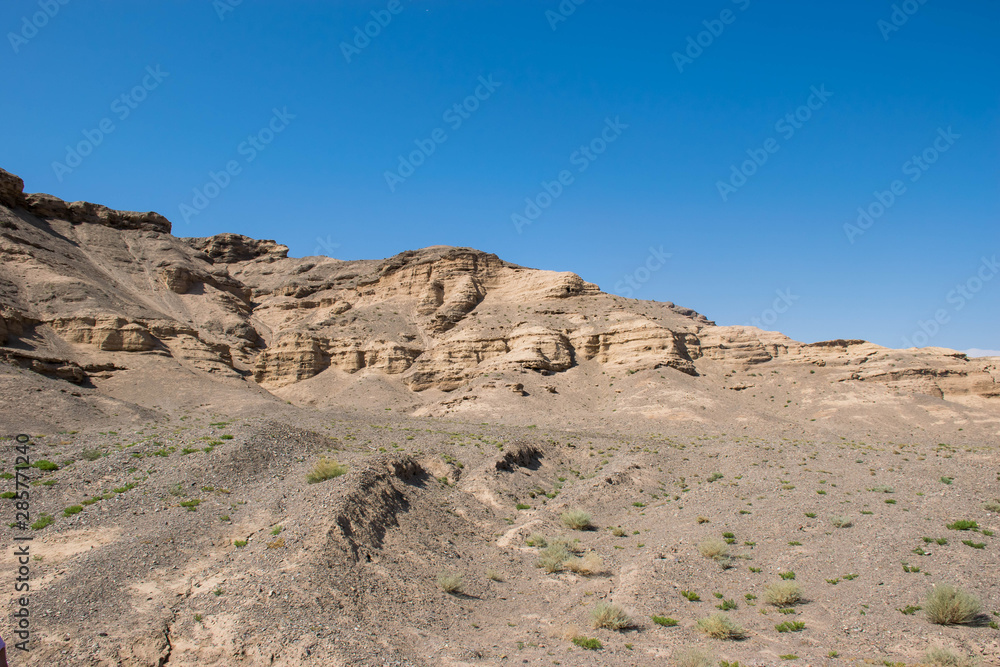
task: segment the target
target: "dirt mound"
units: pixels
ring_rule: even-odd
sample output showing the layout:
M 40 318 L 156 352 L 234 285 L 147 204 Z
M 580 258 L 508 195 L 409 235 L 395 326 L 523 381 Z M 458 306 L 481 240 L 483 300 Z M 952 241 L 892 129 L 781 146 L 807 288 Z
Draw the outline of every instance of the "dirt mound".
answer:
M 373 551 L 381 549 L 388 528 L 398 526 L 397 514 L 410 510 L 412 494 L 422 487 L 430 475 L 411 457 L 386 454 L 376 457 L 361 470 L 351 474 L 348 487 L 339 498 L 334 509 L 334 525 L 328 534 L 333 550 L 345 550 L 354 561 L 372 560 Z

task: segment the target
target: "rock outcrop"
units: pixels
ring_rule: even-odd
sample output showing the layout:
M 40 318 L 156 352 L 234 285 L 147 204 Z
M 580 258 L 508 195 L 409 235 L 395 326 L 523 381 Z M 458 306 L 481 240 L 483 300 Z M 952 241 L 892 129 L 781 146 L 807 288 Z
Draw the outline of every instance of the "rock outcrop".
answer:
M 278 390 L 328 373 L 383 377 L 415 392 L 430 390 L 454 391 L 486 375 L 530 373 L 559 376 L 584 368 L 606 369 L 609 375 L 662 369 L 657 378 L 698 378 L 780 364 L 835 371 L 838 383 L 882 385 L 896 391 L 942 397 L 997 398 L 1000 379 L 995 360 L 971 359 L 949 350 L 891 350 L 853 339 L 807 344 L 751 327 L 718 326 L 696 312 L 670 303 L 639 302 L 608 295 L 576 274 L 527 269 L 475 249 L 435 246 L 380 260 L 343 261 L 325 257 L 290 258 L 286 245 L 235 234 L 181 240 L 170 235 L 170 222 L 158 214 L 117 211 L 88 202 L 65 202 L 47 194 L 24 194 L 20 177 L 0 171 L 0 345 L 41 356 L 29 366 L 80 380 L 70 369 L 100 362 L 103 354 L 112 369 L 118 356 L 172 358 L 179 366 L 219 377 L 251 379 L 268 390 Z M 517 377 L 493 383 L 517 388 L 515 396 L 527 393 Z M 558 383 L 548 383 L 545 392 L 559 395 Z M 750 382 L 729 389 L 749 389 Z

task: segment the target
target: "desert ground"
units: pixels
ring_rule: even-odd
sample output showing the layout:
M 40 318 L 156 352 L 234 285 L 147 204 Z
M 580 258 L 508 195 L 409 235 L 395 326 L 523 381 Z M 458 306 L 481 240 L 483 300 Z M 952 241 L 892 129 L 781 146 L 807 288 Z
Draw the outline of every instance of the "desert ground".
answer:
M 21 607 L 14 587 L 19 565 L 14 545 L 30 544 L 30 650 L 24 654 L 3 624 L 13 665 L 676 665 L 681 666 L 1000 665 L 1000 361 L 937 348 L 893 350 L 853 339 L 806 344 L 752 327 L 720 326 L 686 306 L 610 296 L 578 275 L 522 268 L 479 250 L 435 246 L 376 261 L 289 257 L 280 243 L 227 234 L 201 239 L 178 239 L 166 218 L 24 192 L 20 178 L 0 171 L 0 376 L 5 520 L 0 530 L 11 614 Z M 952 623 L 936 623 L 948 585 L 974 599 Z

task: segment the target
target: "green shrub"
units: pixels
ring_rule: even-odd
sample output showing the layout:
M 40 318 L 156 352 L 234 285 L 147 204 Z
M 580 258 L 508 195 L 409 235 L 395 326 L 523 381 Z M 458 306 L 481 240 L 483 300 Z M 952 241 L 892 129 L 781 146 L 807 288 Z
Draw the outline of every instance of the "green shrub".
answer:
M 94 461 L 102 457 L 102 452 L 98 449 L 86 449 L 86 448 L 82 450 L 81 457 L 88 461 Z
M 785 572 L 779 572 L 779 577 L 784 580 L 795 580 L 796 576 L 794 571 L 787 571 Z
M 775 628 L 779 633 L 795 632 L 799 632 L 805 629 L 805 623 L 800 621 L 786 621 L 776 625 Z
M 987 545 L 984 543 L 978 543 L 971 540 L 963 540 L 962 543 L 966 545 L 975 549 L 982 549 Z
M 721 610 L 724 611 L 734 610 L 737 609 L 737 604 L 734 600 L 726 599 L 720 604 L 715 607 Z
M 683 590 L 680 594 L 684 597 L 690 602 L 695 602 L 700 601 L 700 597 L 697 593 L 687 590 Z
M 31 467 L 38 469 L 42 471 L 54 471 L 59 469 L 59 466 L 53 462 L 48 460 L 42 459 L 35 462 L 31 464 L 30 463 Z
M 236 540 L 235 539 L 234 544 L 237 548 L 241 548 L 245 547 L 248 543 L 248 540 Z
M 52 524 L 54 522 L 54 518 L 50 515 L 46 514 L 42 514 L 35 522 L 30 525 L 33 530 L 41 530 Z
M 677 626 L 679 622 L 673 618 L 654 615 L 650 618 L 652 618 L 653 622 L 661 626 L 668 627 L 672 627 Z
M 549 573 L 553 573 L 562 570 L 565 563 L 573 556 L 564 544 L 560 543 L 553 543 L 548 545 L 539 552 L 539 557 L 536 565 Z
M 74 505 L 63 509 L 64 516 L 68 517 L 79 513 L 83 511 L 83 506 L 79 505 Z
M 979 614 L 981 610 L 980 602 L 974 597 L 948 584 L 940 584 L 928 591 L 924 607 L 928 620 L 933 623 L 943 625 L 966 624 L 971 623 Z
M 527 504 L 523 503 L 517 503 L 515 507 L 518 511 L 531 509 L 531 506 Z
M 599 650 L 603 648 L 602 642 L 596 638 L 589 638 L 582 636 L 575 636 L 571 641 L 576 645 L 586 650 Z
M 978 530 L 978 525 L 976 521 L 966 520 L 959 520 L 945 526 L 949 529 L 963 531 L 972 530 Z
M 193 500 L 183 501 L 179 503 L 180 506 L 185 508 L 189 511 L 196 511 L 197 506 L 200 504 L 201 500 L 199 499 L 191 499 Z
M 321 482 L 341 476 L 347 472 L 347 466 L 339 464 L 335 461 L 323 456 L 315 465 L 312 472 L 308 473 L 306 477 L 308 483 L 312 484 Z

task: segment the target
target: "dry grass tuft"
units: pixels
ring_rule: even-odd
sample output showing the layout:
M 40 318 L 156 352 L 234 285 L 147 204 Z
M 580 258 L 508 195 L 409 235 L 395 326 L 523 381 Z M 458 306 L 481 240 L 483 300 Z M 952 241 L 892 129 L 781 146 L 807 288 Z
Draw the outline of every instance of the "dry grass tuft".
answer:
M 453 595 L 462 593 L 463 587 L 463 579 L 461 574 L 441 572 L 437 578 L 437 584 L 440 589 L 445 592 Z
M 700 650 L 691 648 L 686 650 L 682 653 L 674 657 L 674 664 L 677 667 L 713 667 L 714 663 L 714 659 L 708 654 Z
M 593 552 L 589 552 L 581 557 L 570 558 L 564 564 L 565 568 L 575 573 L 583 575 L 593 575 L 600 574 L 603 570 L 604 563 L 602 558 L 597 554 Z
M 548 543 L 546 537 L 542 533 L 536 532 L 530 535 L 526 540 L 527 546 L 533 547 L 542 548 L 546 547 Z
M 566 512 L 561 515 L 562 522 L 568 527 L 574 530 L 588 530 L 592 528 L 591 515 L 583 510 L 574 509 Z
M 596 629 L 603 628 L 613 630 L 620 630 L 632 626 L 632 620 L 622 607 L 611 603 L 600 602 L 592 609 L 591 614 L 592 626 Z
M 729 550 L 728 545 L 722 540 L 714 537 L 705 539 L 697 545 L 699 552 L 703 557 L 717 560 L 729 557 Z
M 323 456 L 316 464 L 311 472 L 307 474 L 306 478 L 308 483 L 312 484 L 317 483 L 343 475 L 347 472 L 347 466 L 339 464 L 335 461 Z
M 773 606 L 786 607 L 797 604 L 802 601 L 801 587 L 793 581 L 783 581 L 770 584 L 765 590 L 765 601 Z
M 697 620 L 697 628 L 714 639 L 727 640 L 739 640 L 746 636 L 745 630 L 736 624 L 724 613 L 719 613 Z
M 948 584 L 940 584 L 928 591 L 924 609 L 930 622 L 943 625 L 969 624 L 981 613 L 981 604 L 975 597 Z
M 934 648 L 926 653 L 924 659 L 925 662 L 936 667 L 975 667 L 980 663 L 977 659 L 963 656 L 950 650 L 942 648 Z
M 565 545 L 561 543 L 551 543 L 539 552 L 539 557 L 536 565 L 550 573 L 558 572 L 562 570 L 566 562 L 572 558 L 572 555 Z
M 853 521 L 849 517 L 843 516 L 832 516 L 831 521 L 832 525 L 837 528 L 848 528 L 853 526 Z

